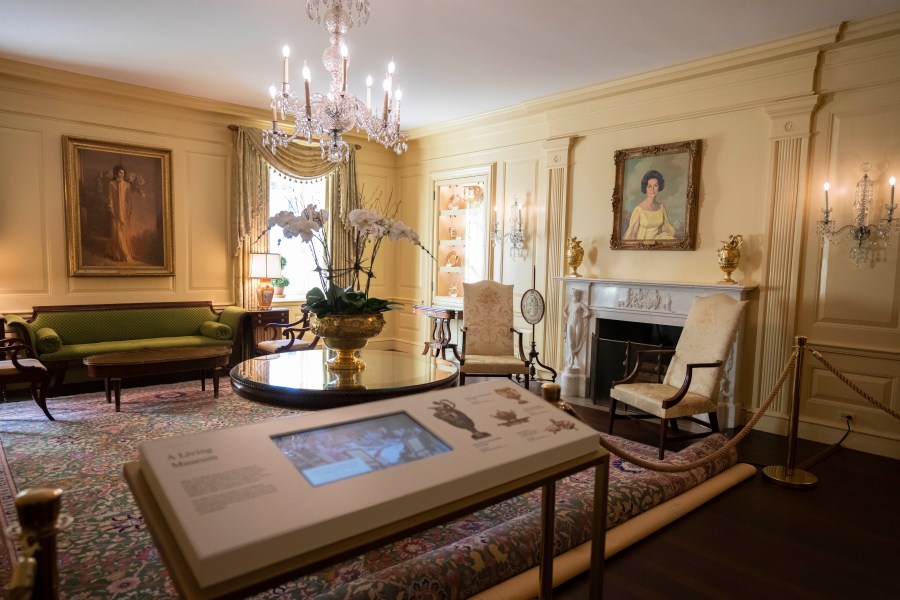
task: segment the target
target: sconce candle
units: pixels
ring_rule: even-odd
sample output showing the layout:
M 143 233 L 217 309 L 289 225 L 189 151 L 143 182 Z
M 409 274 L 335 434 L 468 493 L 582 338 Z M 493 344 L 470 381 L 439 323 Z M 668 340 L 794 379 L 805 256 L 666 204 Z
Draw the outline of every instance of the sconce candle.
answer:
M 830 187 L 828 183 L 824 183 L 825 203 L 823 219 L 817 223 L 817 233 L 821 240 L 827 240 L 833 243 L 840 243 L 847 240 L 854 240 L 850 252 L 850 257 L 857 267 L 868 264 L 874 266 L 876 259 L 875 248 L 889 246 L 891 236 L 900 231 L 900 221 L 894 217 L 894 191 L 896 181 L 894 177 L 890 177 L 890 203 L 884 205 L 886 216 L 875 222 L 870 222 L 870 215 L 874 212 L 875 184 L 868 174 L 871 167 L 871 163 L 860 165 L 864 175 L 856 184 L 855 199 L 853 206 L 855 222 L 838 228 L 830 217 L 828 194 Z

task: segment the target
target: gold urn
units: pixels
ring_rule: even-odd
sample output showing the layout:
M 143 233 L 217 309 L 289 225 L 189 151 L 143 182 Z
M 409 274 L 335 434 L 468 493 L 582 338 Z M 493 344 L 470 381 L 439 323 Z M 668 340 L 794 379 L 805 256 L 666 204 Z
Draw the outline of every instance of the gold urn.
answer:
M 330 315 L 322 317 L 312 316 L 310 320 L 310 330 L 316 335 L 322 338 L 326 348 L 334 351 L 336 355 L 326 361 L 328 369 L 335 371 L 362 371 L 365 367 L 365 362 L 356 356 L 356 352 L 366 346 L 369 339 L 378 335 L 382 330 L 385 324 L 383 315 L 379 313 L 370 315 Z
M 581 265 L 584 255 L 584 251 L 581 245 L 581 241 L 577 239 L 578 238 L 574 236 L 567 239 L 566 246 L 566 261 L 569 267 L 572 268 L 574 277 L 583 277 L 577 272 L 577 268 Z
M 738 284 L 738 282 L 731 278 L 731 274 L 739 265 L 741 255 L 739 249 L 743 242 L 741 235 L 730 235 L 728 242 L 723 242 L 723 246 L 717 250 L 719 267 L 726 273 L 726 278 L 720 281 L 720 283 Z

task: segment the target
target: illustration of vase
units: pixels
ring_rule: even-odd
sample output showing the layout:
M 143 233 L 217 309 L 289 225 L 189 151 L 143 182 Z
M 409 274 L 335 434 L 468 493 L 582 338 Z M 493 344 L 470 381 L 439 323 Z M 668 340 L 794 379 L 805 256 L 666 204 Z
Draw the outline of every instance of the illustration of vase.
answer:
M 474 423 L 471 418 L 464 413 L 455 408 L 455 404 L 449 400 L 444 399 L 432 402 L 435 406 L 429 408 L 435 411 L 434 416 L 453 426 L 469 431 L 472 435 L 472 439 L 480 439 L 491 436 L 491 434 L 477 431 Z

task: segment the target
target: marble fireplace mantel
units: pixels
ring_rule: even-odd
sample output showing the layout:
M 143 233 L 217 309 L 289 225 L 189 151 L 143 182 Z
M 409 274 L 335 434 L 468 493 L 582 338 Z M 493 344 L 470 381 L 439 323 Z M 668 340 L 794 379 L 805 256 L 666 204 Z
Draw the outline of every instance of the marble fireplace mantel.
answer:
M 560 375 L 561 390 L 563 395 L 587 396 L 591 347 L 591 340 L 596 332 L 598 319 L 610 319 L 633 322 L 650 323 L 683 327 L 694 297 L 722 293 L 745 301 L 756 287 L 736 284 L 648 281 L 642 280 L 594 279 L 579 277 L 559 277 L 566 290 L 565 311 L 566 332 L 564 340 L 564 367 Z M 742 414 L 742 403 L 735 397 L 740 371 L 736 366 L 740 364 L 744 323 L 742 321 L 726 366 L 719 398 L 719 421 L 725 427 L 733 427 L 739 424 Z M 576 291 L 580 293 L 580 301 L 575 299 Z

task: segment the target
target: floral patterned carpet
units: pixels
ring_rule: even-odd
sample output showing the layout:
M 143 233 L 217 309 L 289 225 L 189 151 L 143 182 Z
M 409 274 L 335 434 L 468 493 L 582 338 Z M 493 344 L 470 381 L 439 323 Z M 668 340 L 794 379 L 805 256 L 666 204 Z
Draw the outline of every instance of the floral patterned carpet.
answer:
M 225 381 L 218 400 L 213 400 L 211 390 L 202 393 L 197 381 L 124 390 L 121 413 L 105 402 L 103 392 L 50 399 L 47 405 L 57 420 L 49 422 L 33 401 L 0 404 L 0 521 L 4 528 L 15 520 L 14 495 L 26 487 L 50 486 L 64 489 L 63 510 L 74 518 L 73 527 L 58 537 L 61 598 L 83 600 L 105 598 L 177 598 L 176 592 L 122 475 L 122 464 L 137 459 L 139 444 L 145 440 L 249 423 L 297 414 L 290 410 L 249 402 L 234 395 Z M 507 501 L 263 593 L 256 598 L 465 598 L 538 563 L 539 495 L 538 491 Z M 611 527 L 684 491 L 734 462 L 735 458 L 675 476 L 646 471 L 613 456 L 611 461 L 609 521 Z M 591 471 L 568 478 L 557 490 L 557 553 L 588 540 L 593 484 Z M 721 444 L 721 436 L 713 436 L 667 459 L 675 462 L 690 460 Z M 6 583 L 17 547 L 3 536 L 0 552 L 0 579 Z M 621 447 L 652 458 L 657 450 L 616 438 Z

